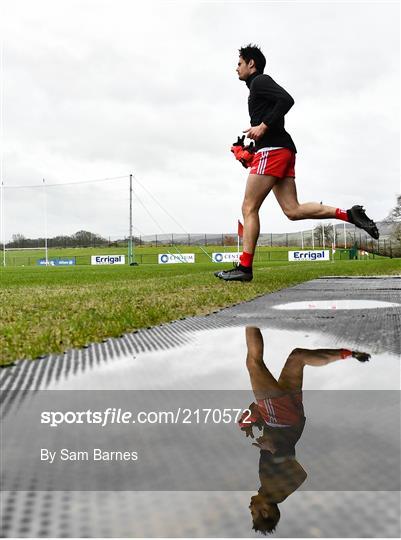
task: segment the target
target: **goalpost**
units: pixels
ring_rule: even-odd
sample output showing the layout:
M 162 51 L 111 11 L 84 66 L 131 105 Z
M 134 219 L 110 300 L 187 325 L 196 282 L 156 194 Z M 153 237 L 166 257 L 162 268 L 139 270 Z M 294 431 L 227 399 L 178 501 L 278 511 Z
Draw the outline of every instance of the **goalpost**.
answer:
M 51 265 L 47 256 L 45 255 L 43 258 L 44 248 L 45 247 L 41 246 L 39 247 L 4 247 L 3 251 L 5 258 L 6 264 L 9 263 L 12 258 L 12 254 L 15 253 L 14 259 L 19 259 L 21 264 L 14 264 L 11 266 L 21 266 L 30 265 L 30 255 L 36 259 L 42 253 L 43 266 L 47 266 Z M 38 251 L 38 254 L 34 253 Z
M 0 188 L 1 199 L 0 204 L 0 238 L 2 245 L 2 265 L 15 264 L 39 264 L 45 266 L 53 266 L 50 248 L 66 248 L 73 251 L 75 247 L 87 245 L 100 248 L 116 246 L 120 249 L 124 245 L 128 250 L 128 263 L 135 266 L 133 226 L 133 191 L 132 184 L 133 174 L 115 177 L 58 183 L 47 182 L 44 178 L 40 183 L 29 185 L 12 185 L 2 181 Z M 37 257 L 38 252 L 42 251 L 44 261 L 33 262 L 27 255 L 32 250 L 32 257 Z M 88 244 L 75 243 L 74 239 L 79 237 L 90 239 Z M 20 250 L 21 258 L 16 254 Z M 9 259 L 12 252 L 15 256 Z

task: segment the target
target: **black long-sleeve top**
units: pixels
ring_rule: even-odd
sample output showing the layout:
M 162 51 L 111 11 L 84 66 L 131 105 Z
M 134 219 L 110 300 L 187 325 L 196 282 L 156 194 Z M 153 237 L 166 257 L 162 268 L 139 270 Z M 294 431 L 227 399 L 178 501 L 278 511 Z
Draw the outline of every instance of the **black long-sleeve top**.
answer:
M 284 127 L 284 117 L 293 105 L 294 101 L 292 97 L 268 75 L 255 72 L 245 81 L 250 91 L 248 104 L 251 126 L 256 126 L 263 122 L 269 127 L 266 133 L 255 144 L 256 150 L 266 147 L 280 147 L 289 148 L 296 153 L 296 147 L 291 137 Z

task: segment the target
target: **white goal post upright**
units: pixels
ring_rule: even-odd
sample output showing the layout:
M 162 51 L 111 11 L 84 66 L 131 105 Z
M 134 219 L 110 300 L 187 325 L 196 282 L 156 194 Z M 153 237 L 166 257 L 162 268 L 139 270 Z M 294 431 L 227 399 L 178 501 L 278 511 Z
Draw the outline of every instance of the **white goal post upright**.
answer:
M 45 180 L 43 177 L 43 194 L 44 216 L 44 226 L 45 254 L 45 262 L 46 268 L 49 264 L 48 257 L 48 238 L 47 213 L 47 197 Z
M 343 229 L 344 241 L 344 249 L 348 248 L 347 247 L 346 230 L 346 226 L 344 221 L 343 225 Z

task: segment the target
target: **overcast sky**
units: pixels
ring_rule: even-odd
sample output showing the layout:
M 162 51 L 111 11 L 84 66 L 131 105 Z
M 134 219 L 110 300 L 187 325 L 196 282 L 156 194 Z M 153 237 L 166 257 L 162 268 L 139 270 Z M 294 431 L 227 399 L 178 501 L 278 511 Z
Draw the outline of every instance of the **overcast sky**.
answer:
M 248 89 L 235 73 L 239 47 L 251 41 L 260 45 L 267 58 L 267 72 L 295 98 L 295 104 L 286 117 L 286 127 L 297 145 L 297 183 L 300 202 L 318 201 L 346 208 L 356 203 L 364 204 L 374 220 L 386 217 L 399 191 L 399 55 L 399 2 L 373 2 L 158 2 L 127 0 L 34 0 L 1 0 L 0 27 L 4 47 L 3 90 L 3 168 L 6 239 L 19 232 L 29 237 L 43 235 L 43 189 L 14 189 L 20 185 L 56 184 L 127 175 L 127 178 L 106 182 L 47 188 L 48 235 L 71 234 L 82 228 L 107 236 L 122 236 L 128 232 L 128 176 L 131 172 L 189 233 L 235 231 L 247 174 L 228 151 L 233 141 L 249 124 L 247 105 Z M 182 232 L 181 228 L 160 209 L 138 183 L 134 183 L 134 229 L 137 234 Z M 282 214 L 272 193 L 261 211 L 262 232 L 288 232 L 311 227 L 314 222 L 291 222 Z

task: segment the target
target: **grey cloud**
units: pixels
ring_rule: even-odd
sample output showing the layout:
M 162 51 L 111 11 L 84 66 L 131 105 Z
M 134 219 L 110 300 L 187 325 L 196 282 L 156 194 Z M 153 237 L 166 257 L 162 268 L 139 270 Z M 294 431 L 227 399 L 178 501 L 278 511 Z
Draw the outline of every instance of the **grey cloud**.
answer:
M 287 116 L 287 126 L 299 149 L 297 159 L 299 190 L 302 199 L 353 202 L 360 193 L 376 218 L 386 216 L 398 187 L 399 159 L 398 93 L 399 89 L 398 8 L 395 4 L 332 3 L 154 3 L 97 1 L 19 2 L 4 1 L 2 21 L 5 39 L 5 180 L 7 184 L 36 183 L 45 175 L 50 182 L 127 174 L 133 169 L 183 222 L 188 230 L 232 229 L 238 216 L 246 174 L 229 154 L 229 146 L 242 129 L 248 127 L 247 90 L 234 74 L 238 47 L 250 41 L 260 43 L 267 54 L 269 73 L 292 93 L 297 103 Z M 51 201 L 58 209 L 60 232 L 79 222 L 92 224 L 95 230 L 102 233 L 103 202 L 96 199 L 90 212 L 67 191 L 61 196 Z M 124 200 L 116 198 L 115 188 L 98 187 L 104 201 L 110 198 L 109 223 L 117 231 Z M 295 230 L 301 225 L 287 222 L 276 210 L 263 214 L 270 230 Z M 17 204 L 8 214 L 8 230 L 16 230 L 28 211 Z M 144 232 L 153 232 L 154 226 L 138 206 Z M 37 212 L 27 219 L 32 230 L 36 227 Z M 174 229 L 175 225 L 159 215 L 164 227 Z

